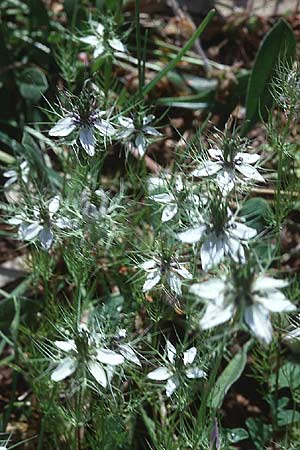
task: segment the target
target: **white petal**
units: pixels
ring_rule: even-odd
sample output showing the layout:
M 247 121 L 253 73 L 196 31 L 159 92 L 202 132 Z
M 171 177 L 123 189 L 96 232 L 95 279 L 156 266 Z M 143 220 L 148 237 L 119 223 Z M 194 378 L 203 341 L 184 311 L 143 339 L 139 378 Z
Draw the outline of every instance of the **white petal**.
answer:
M 260 159 L 260 155 L 255 153 L 253 154 L 238 152 L 235 157 L 234 160 L 234 161 L 239 160 L 246 164 L 254 164 Z
M 200 225 L 196 227 L 188 229 L 188 230 L 181 232 L 177 234 L 177 238 L 181 241 L 185 243 L 195 243 L 199 241 L 202 237 L 203 234 L 206 229 L 206 225 Z
M 20 216 L 17 216 L 10 218 L 8 221 L 9 224 L 12 225 L 21 225 L 19 224 L 23 223 L 24 220 L 25 219 Z
M 21 238 L 25 240 L 31 240 L 35 239 L 43 228 L 39 223 L 34 223 L 30 224 L 21 224 L 20 230 L 19 228 Z
M 61 361 L 51 375 L 51 380 L 57 382 L 58 382 L 63 380 L 74 373 L 77 367 L 77 362 L 74 358 L 68 357 Z
M 169 379 L 173 374 L 172 370 L 166 367 L 159 367 L 159 368 L 149 373 L 148 372 L 147 378 L 152 379 L 150 380 L 163 381 Z
M 272 277 L 264 276 L 259 276 L 254 282 L 252 286 L 252 290 L 255 291 L 264 291 L 283 288 L 287 286 L 288 286 L 289 282 L 287 280 L 277 279 L 276 279 Z
M 170 289 L 178 295 L 180 296 L 182 294 L 181 285 L 182 287 L 181 279 L 174 273 L 170 272 L 167 277 L 168 283 L 170 287 Z
M 232 235 L 237 238 L 242 240 L 246 240 L 246 241 L 256 236 L 257 232 L 256 229 L 249 227 L 242 223 L 237 222 L 233 222 L 235 223 L 230 227 L 229 232 Z
M 201 262 L 203 270 L 206 271 L 220 263 L 224 257 L 224 241 L 222 237 L 218 237 L 212 234 L 207 236 L 206 240 L 202 244 L 200 253 L 201 257 Z
M 179 380 L 177 376 L 172 376 L 174 377 L 169 378 L 166 384 L 166 393 L 167 397 L 170 397 L 179 386 L 180 384 Z
M 102 363 L 104 364 L 115 365 L 119 365 L 124 363 L 124 358 L 122 355 L 115 352 L 111 350 L 102 348 L 104 349 L 97 349 L 96 354 L 96 359 Z
M 206 299 L 214 299 L 223 294 L 225 290 L 226 286 L 224 281 L 219 278 L 213 278 L 208 280 L 201 283 L 197 283 L 192 285 L 189 290 L 193 294 L 201 298 Z
M 149 126 L 144 126 L 142 130 L 143 130 L 143 133 L 148 135 L 151 136 L 162 136 L 162 134 L 157 130 L 153 127 Z
M 14 169 L 6 171 L 3 174 L 3 176 L 9 178 L 14 177 L 15 180 L 17 180 L 17 174 L 16 170 L 12 170 Z
M 100 364 L 95 361 L 90 360 L 87 365 L 88 369 L 97 382 L 104 388 L 108 387 L 107 386 L 107 379 L 106 374 L 104 370 L 101 366 Z
M 145 137 L 142 133 L 138 133 L 135 140 L 135 144 L 138 151 L 140 157 L 143 157 L 146 151 L 146 145 L 147 145 Z
M 185 373 L 186 375 L 189 379 L 201 378 L 205 378 L 206 376 L 206 372 L 201 369 L 197 367 L 193 367 L 195 368 L 190 368 L 186 369 Z
M 222 165 L 221 163 L 210 161 L 204 161 L 200 167 L 192 171 L 191 175 L 197 177 L 202 177 L 209 176 L 213 175 L 221 170 L 223 166 Z
M 218 173 L 216 179 L 217 184 L 221 192 L 225 195 L 229 194 L 233 189 L 235 185 L 235 176 L 232 170 L 223 169 L 223 170 Z
M 157 270 L 155 270 L 149 273 L 143 286 L 143 292 L 146 292 L 150 290 L 158 284 L 161 278 L 161 273 L 159 269 Z
M 269 313 L 262 305 L 258 304 L 253 304 L 253 305 L 246 307 L 244 317 L 246 323 L 249 327 L 254 335 L 261 341 L 266 344 L 269 344 L 272 340 L 272 327 Z
M 254 301 L 255 301 L 261 304 L 267 309 L 272 312 L 284 312 L 282 311 L 289 312 L 294 311 L 297 309 L 295 305 L 288 300 L 281 292 L 274 290 L 273 292 L 269 292 L 267 297 L 265 297 L 257 295 L 254 296 Z
M 53 234 L 50 228 L 49 228 L 45 226 L 42 229 L 39 233 L 38 237 L 42 247 L 43 247 L 43 249 L 48 251 L 52 245 L 53 241 Z
M 145 126 L 149 124 L 154 121 L 155 117 L 153 114 L 152 114 L 149 115 L 144 117 L 143 120 L 143 126 Z
M 78 39 L 82 42 L 85 43 L 94 47 L 96 47 L 99 41 L 99 40 L 96 36 L 92 35 L 88 35 L 90 36 L 83 37 Z
M 104 33 L 104 27 L 100 22 L 97 26 L 96 31 L 98 35 L 102 36 Z
M 166 349 L 168 358 L 172 365 L 173 364 L 175 363 L 176 353 L 177 355 L 176 349 L 171 342 L 167 339 L 166 342 Z
M 196 356 L 197 352 L 197 351 L 196 347 L 191 347 L 191 348 L 187 350 L 183 353 L 183 357 L 184 365 L 192 364 Z
M 217 148 L 212 148 L 208 150 L 209 156 L 214 159 L 219 160 L 224 160 L 224 158 L 223 154 L 221 150 Z
M 121 117 L 118 118 L 118 120 L 121 126 L 127 129 L 131 129 L 129 130 L 130 132 L 134 131 L 135 127 L 134 128 L 134 123 L 133 119 L 126 117 L 121 116 Z
M 111 137 L 116 134 L 116 131 L 114 127 L 107 121 L 103 119 L 102 119 L 94 123 L 95 128 L 103 135 L 106 136 Z
M 167 222 L 173 218 L 177 213 L 178 212 L 178 208 L 177 204 L 169 204 L 164 207 L 163 210 L 162 214 L 161 219 L 163 223 Z
M 59 210 L 60 204 L 60 198 L 57 196 L 55 196 L 49 201 L 48 208 L 50 214 L 54 214 Z
M 166 193 L 162 193 L 160 194 L 155 195 L 148 197 L 154 201 L 162 204 L 167 204 L 174 201 L 175 199 L 173 195 L 171 194 Z
M 103 44 L 101 43 L 103 42 L 98 41 L 98 42 L 95 49 L 93 53 L 93 56 L 95 59 L 102 55 L 105 51 L 105 48 Z
M 187 279 L 192 279 L 193 277 L 191 273 L 186 269 L 183 267 L 177 268 L 176 267 L 172 268 L 173 271 L 179 274 L 182 278 Z
M 238 171 L 243 174 L 246 178 L 260 182 L 264 182 L 265 181 L 263 177 L 260 174 L 257 169 L 248 164 L 236 164 L 235 166 Z
M 60 340 L 54 341 L 54 345 L 59 349 L 65 352 L 76 351 L 76 347 L 75 342 L 73 339 L 69 339 L 71 340 L 63 341 Z
M 146 271 L 150 270 L 148 269 L 153 269 L 157 267 L 158 266 L 158 262 L 156 260 L 152 259 L 151 259 L 149 260 L 148 260 L 141 264 L 140 267 Z
M 117 38 L 113 38 L 108 40 L 110 46 L 117 51 L 122 52 L 126 52 L 126 49 L 122 42 L 118 39 Z
M 230 303 L 229 305 L 225 305 L 222 300 L 219 302 L 212 302 L 207 304 L 204 314 L 201 319 L 199 323 L 201 329 L 204 330 L 210 329 L 230 320 L 235 312 L 235 308 L 234 304 Z
M 59 137 L 64 137 L 69 135 L 70 133 L 76 129 L 76 125 L 72 116 L 68 116 L 59 120 L 54 127 L 49 130 L 49 134 L 50 136 Z
M 81 127 L 80 130 L 79 137 L 81 145 L 89 156 L 94 156 L 95 152 L 95 141 L 93 131 L 90 127 L 86 126 L 88 127 Z
M 136 355 L 134 351 L 129 345 L 125 344 L 119 344 L 119 347 L 118 345 L 121 354 L 123 355 L 125 359 L 131 362 L 140 366 L 140 367 L 142 366 L 141 363 Z
M 224 238 L 225 251 L 225 255 L 230 256 L 235 262 L 243 264 L 245 263 L 245 254 L 244 249 L 240 241 L 240 240 L 237 239 L 233 237 L 228 236 Z

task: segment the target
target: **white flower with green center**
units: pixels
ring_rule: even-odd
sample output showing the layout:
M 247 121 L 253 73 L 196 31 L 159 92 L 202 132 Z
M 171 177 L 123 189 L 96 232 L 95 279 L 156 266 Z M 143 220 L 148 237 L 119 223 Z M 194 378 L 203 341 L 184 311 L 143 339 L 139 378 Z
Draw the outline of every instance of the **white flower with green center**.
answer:
M 185 268 L 183 264 L 178 262 L 175 258 L 171 259 L 160 259 L 156 257 L 150 259 L 141 264 L 140 266 L 147 274 L 147 276 L 143 286 L 143 292 L 147 292 L 151 290 L 161 282 L 162 283 L 166 282 L 172 291 L 176 294 L 180 296 L 182 293 L 182 280 L 192 279 L 191 273 Z
M 147 148 L 150 142 L 151 137 L 160 137 L 163 135 L 153 127 L 149 125 L 156 117 L 152 115 L 148 115 L 143 118 L 141 127 L 137 127 L 133 119 L 132 118 L 124 117 L 123 116 L 119 117 L 119 123 L 121 128 L 116 135 L 116 138 L 120 139 L 130 150 L 137 149 L 138 154 L 141 158 L 145 155 Z
M 19 240 L 32 241 L 38 240 L 44 250 L 48 251 L 53 244 L 54 236 L 53 228 L 57 227 L 61 229 L 70 228 L 74 225 L 67 218 L 61 217 L 56 217 L 60 206 L 60 200 L 58 196 L 55 196 L 46 203 L 45 206 L 40 208 L 34 207 L 31 216 L 22 213 L 17 215 L 9 220 L 9 224 L 19 226 L 18 231 Z
M 255 153 L 251 154 L 250 153 L 238 152 L 233 156 L 231 161 L 228 161 L 221 150 L 217 148 L 212 148 L 207 151 L 212 160 L 204 161 L 197 168 L 192 171 L 191 175 L 195 177 L 207 177 L 211 176 L 215 177 L 218 186 L 222 194 L 226 195 L 230 193 L 236 185 L 241 183 L 240 174 L 244 181 L 251 181 L 264 182 L 264 179 L 257 169 L 253 165 L 257 163 L 261 156 Z
M 102 135 L 107 138 L 111 138 L 116 132 L 115 128 L 111 125 L 109 121 L 101 118 L 106 113 L 103 111 L 95 110 L 86 115 L 81 115 L 77 112 L 70 112 L 64 117 L 58 120 L 58 121 L 54 127 L 49 130 L 49 135 L 55 137 L 64 137 L 68 136 L 75 131 L 79 134 L 79 141 L 83 148 L 90 157 L 94 156 L 96 143 L 94 133 L 94 128 Z
M 123 364 L 125 360 L 123 355 L 112 350 L 104 346 L 101 346 L 102 342 L 99 336 L 90 334 L 84 327 L 78 331 L 78 335 L 75 339 L 59 340 L 54 342 L 55 347 L 61 352 L 62 356 L 56 362 L 57 365 L 51 374 L 51 380 L 57 382 L 64 380 L 75 373 L 79 368 L 83 368 L 87 370 L 98 383 L 104 388 L 106 388 L 112 374 L 112 368 Z
M 4 172 L 3 175 L 7 179 L 4 184 L 4 188 L 6 189 L 18 181 L 20 175 L 20 177 L 23 183 L 27 184 L 28 183 L 30 168 L 28 162 L 25 160 L 20 164 L 18 169 L 12 169 Z
M 108 49 L 115 50 L 122 53 L 126 53 L 126 48 L 120 40 L 114 36 L 108 36 L 106 37 L 105 33 L 105 29 L 103 25 L 99 23 L 96 28 L 93 34 L 89 35 L 85 37 L 79 38 L 80 41 L 94 48 L 93 56 L 95 59 L 104 54 Z
M 206 378 L 206 372 L 196 365 L 193 364 L 197 354 L 197 350 L 194 346 L 184 352 L 178 367 L 177 360 L 178 358 L 176 349 L 168 339 L 166 343 L 167 364 L 156 369 L 147 374 L 148 379 L 158 381 L 167 381 L 166 386 L 166 393 L 167 397 L 170 397 L 180 385 L 180 376 L 183 375 L 189 379 Z
M 241 222 L 237 222 L 233 217 L 229 211 L 227 217 L 219 227 L 214 222 L 215 218 L 212 216 L 212 223 L 204 220 L 195 226 L 177 234 L 177 238 L 184 243 L 194 244 L 201 241 L 201 248 L 200 252 L 202 267 L 204 272 L 219 264 L 226 256 L 230 257 L 233 261 L 243 263 L 246 261 L 244 247 L 248 241 L 256 236 L 257 231 Z
M 240 307 L 243 314 L 244 321 L 256 338 L 258 338 L 262 343 L 269 344 L 272 340 L 273 331 L 271 321 L 271 313 L 291 312 L 297 308 L 285 296 L 280 290 L 288 285 L 287 281 L 261 275 L 246 281 L 245 287 L 241 281 L 235 284 L 231 280 L 219 278 L 213 278 L 207 281 L 195 284 L 190 287 L 190 292 L 201 299 L 205 301 L 204 313 L 200 321 L 200 328 L 204 330 L 212 328 L 224 323 L 232 319 Z

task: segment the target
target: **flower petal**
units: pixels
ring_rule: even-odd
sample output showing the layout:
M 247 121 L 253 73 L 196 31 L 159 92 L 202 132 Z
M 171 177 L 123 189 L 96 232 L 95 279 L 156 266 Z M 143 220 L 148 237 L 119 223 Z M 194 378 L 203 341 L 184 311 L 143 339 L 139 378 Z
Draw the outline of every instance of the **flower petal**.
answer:
M 177 238 L 182 242 L 187 243 L 195 243 L 197 242 L 201 239 L 203 234 L 206 229 L 206 225 L 200 225 L 194 228 L 191 228 L 177 234 Z
M 261 304 L 268 310 L 272 312 L 284 312 L 282 311 L 289 312 L 294 311 L 297 309 L 295 305 L 289 300 L 286 298 L 284 294 L 276 290 L 272 291 L 271 291 L 265 296 L 255 295 L 254 298 L 255 301 Z
M 59 209 L 60 205 L 60 198 L 58 196 L 54 196 L 49 202 L 48 207 L 49 212 L 51 215 L 56 213 Z
M 150 380 L 163 381 L 169 379 L 173 374 L 172 370 L 166 367 L 160 367 L 147 374 L 147 378 L 152 379 Z
M 160 193 L 162 194 L 158 194 L 151 196 L 149 196 L 150 199 L 155 201 L 156 202 L 163 204 L 167 204 L 174 201 L 175 199 L 173 195 L 168 193 Z
M 173 364 L 175 363 L 176 353 L 177 355 L 176 349 L 171 342 L 167 339 L 166 340 L 166 350 L 168 358 L 171 364 Z
M 153 270 L 153 271 L 149 273 L 143 286 L 143 292 L 146 292 L 150 290 L 158 284 L 161 278 L 161 273 L 159 269 L 155 270 Z
M 256 153 L 251 154 L 249 153 L 238 152 L 235 157 L 234 160 L 235 161 L 239 160 L 243 162 L 241 163 L 248 164 L 254 164 L 260 159 L 260 155 Z
M 197 352 L 197 351 L 196 347 L 191 347 L 191 348 L 187 350 L 183 353 L 183 357 L 184 365 L 192 364 L 196 356 Z
M 142 130 L 143 130 L 143 133 L 148 135 L 151 136 L 162 136 L 162 134 L 157 130 L 153 127 L 149 126 L 144 126 Z
M 179 378 L 176 376 L 171 376 L 173 377 L 169 378 L 166 384 L 166 393 L 167 397 L 170 397 L 175 391 L 179 386 L 180 385 Z
M 242 240 L 247 240 L 251 239 L 256 236 L 257 232 L 257 230 L 253 228 L 249 227 L 242 223 L 236 222 L 235 221 L 229 229 L 229 233 L 235 237 Z
M 122 355 L 115 352 L 111 350 L 102 348 L 103 349 L 97 349 L 96 354 L 96 359 L 102 363 L 104 364 L 115 365 L 119 365 L 124 363 L 124 358 Z
M 93 51 L 93 56 L 95 59 L 102 55 L 105 51 L 105 48 L 102 42 L 98 41 L 95 48 L 94 53 Z
M 202 244 L 200 253 L 201 257 L 201 261 L 203 270 L 206 271 L 220 263 L 224 257 L 225 249 L 224 243 L 224 239 L 213 234 L 210 234 Z
M 252 286 L 252 290 L 255 291 L 264 291 L 278 289 L 286 287 L 290 283 L 286 280 L 278 279 L 276 279 L 272 277 L 264 276 L 259 276 L 254 282 Z
M 141 133 L 138 133 L 135 139 L 135 145 L 138 151 L 140 157 L 143 157 L 146 151 L 147 144 L 145 136 Z
M 201 283 L 197 283 L 192 285 L 189 290 L 191 293 L 201 298 L 206 299 L 216 299 L 218 296 L 223 295 L 226 285 L 224 281 L 219 278 L 213 278 L 208 280 Z
M 80 41 L 91 46 L 96 47 L 99 41 L 99 40 L 96 36 L 92 35 L 87 35 L 89 36 L 79 38 Z
M 263 182 L 265 181 L 263 177 L 260 174 L 257 169 L 248 164 L 236 164 L 235 166 L 237 170 L 241 173 L 248 179 L 254 180 L 259 182 Z
M 164 223 L 170 221 L 176 215 L 178 211 L 178 207 L 177 204 L 169 204 L 164 207 L 163 210 L 161 218 L 161 221 Z
M 141 367 L 142 366 L 140 361 L 136 355 L 133 349 L 127 344 L 119 344 L 119 347 L 118 345 L 121 354 L 123 355 L 125 359 Z
M 116 129 L 106 120 L 103 119 L 96 121 L 94 125 L 95 127 L 102 135 L 106 136 L 111 137 L 116 134 Z
M 61 361 L 51 375 L 51 380 L 57 382 L 61 381 L 68 377 L 74 373 L 77 367 L 77 363 L 76 359 L 69 357 L 62 359 Z
M 271 321 L 269 312 L 260 304 L 255 304 L 246 307 L 244 317 L 246 323 L 254 335 L 262 342 L 266 344 L 270 344 L 272 340 L 272 334 L 273 334 Z
M 108 387 L 107 386 L 107 379 L 105 371 L 100 364 L 95 361 L 90 360 L 87 365 L 88 369 L 91 374 L 100 385 L 104 388 Z
M 46 226 L 42 228 L 42 229 L 39 233 L 38 237 L 42 247 L 44 250 L 48 251 L 52 245 L 53 241 L 53 234 L 51 230 L 51 229 Z
M 92 157 L 95 153 L 95 141 L 93 131 L 90 127 L 87 126 L 85 127 L 80 128 L 79 139 L 82 146 L 88 155 Z
M 182 284 L 181 280 L 175 273 L 171 272 L 169 272 L 167 278 L 170 289 L 174 292 L 179 296 L 182 294 L 182 290 L 181 288 Z
M 109 45 L 115 50 L 121 52 L 125 53 L 126 51 L 126 49 L 122 42 L 118 39 L 117 38 L 113 38 L 108 40 Z
M 211 161 L 204 161 L 199 167 L 191 172 L 191 175 L 195 177 L 204 177 L 213 175 L 218 172 L 223 168 L 222 164 L 217 162 Z
M 75 342 L 73 339 L 71 339 L 66 341 L 58 340 L 54 341 L 54 345 L 59 349 L 65 352 L 76 351 L 76 347 Z
M 193 367 L 195 368 L 190 368 L 186 369 L 185 373 L 188 378 L 191 379 L 201 378 L 205 378 L 207 374 L 206 373 L 206 372 L 201 369 L 197 367 Z
M 148 260 L 141 264 L 140 267 L 146 271 L 156 268 L 158 266 L 158 262 L 156 260 L 152 259 Z
M 63 137 L 67 136 L 76 129 L 76 125 L 72 116 L 68 116 L 64 118 L 63 118 L 58 121 L 54 127 L 49 130 L 49 134 L 50 136 L 59 137 Z
M 216 148 L 212 148 L 208 150 L 209 155 L 212 159 L 221 160 L 223 161 L 224 159 L 223 153 L 220 149 Z
M 30 224 L 21 224 L 20 229 L 19 227 L 19 232 L 21 239 L 26 240 L 30 240 L 28 241 L 35 239 L 43 228 L 39 223 L 34 223 Z
M 204 330 L 210 329 L 230 320 L 234 314 L 235 310 L 235 307 L 233 303 L 226 305 L 222 300 L 218 302 L 211 302 L 206 305 L 205 311 L 199 323 L 201 329 Z

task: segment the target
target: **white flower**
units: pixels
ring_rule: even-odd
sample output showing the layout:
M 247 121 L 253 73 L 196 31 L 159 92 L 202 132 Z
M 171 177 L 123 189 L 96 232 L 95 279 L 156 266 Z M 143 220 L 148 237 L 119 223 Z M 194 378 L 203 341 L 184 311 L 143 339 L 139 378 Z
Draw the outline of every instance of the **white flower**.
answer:
M 51 380 L 58 382 L 65 379 L 74 373 L 79 368 L 80 364 L 84 364 L 84 366 L 98 383 L 104 388 L 106 388 L 112 373 L 111 368 L 120 365 L 124 363 L 124 356 L 118 353 L 100 345 L 100 340 L 99 336 L 90 334 L 86 329 L 82 328 L 78 333 L 76 340 L 70 339 L 63 341 L 55 341 L 54 344 L 58 350 L 59 350 L 63 353 L 63 357 L 57 361 L 57 365 L 51 374 Z
M 261 275 L 246 284 L 246 288 L 239 279 L 238 286 L 235 285 L 229 280 L 218 278 L 214 278 L 204 282 L 192 285 L 189 291 L 201 299 L 207 300 L 204 313 L 200 321 L 200 328 L 205 330 L 214 327 L 230 320 L 235 314 L 240 304 L 241 305 L 245 322 L 255 336 L 263 343 L 268 344 L 271 342 L 273 333 L 270 314 L 276 312 L 291 312 L 297 308 L 285 296 L 280 290 L 288 284 L 286 281 L 277 279 L 270 277 Z
M 243 244 L 246 244 L 248 240 L 256 236 L 257 232 L 255 229 L 249 227 L 242 223 L 235 221 L 232 217 L 230 213 L 228 213 L 227 221 L 220 228 L 216 228 L 213 223 L 199 223 L 195 226 L 177 234 L 177 238 L 182 242 L 192 244 L 202 241 L 200 253 L 201 257 L 202 268 L 206 271 L 217 265 L 227 256 L 231 258 L 236 262 L 244 263 L 246 259 Z
M 19 239 L 27 241 L 33 241 L 38 239 L 43 249 L 47 251 L 50 249 L 53 243 L 54 237 L 53 229 L 55 226 L 62 229 L 67 228 L 72 228 L 73 226 L 72 222 L 65 218 L 59 218 L 56 216 L 60 206 L 60 200 L 58 196 L 55 196 L 47 202 L 47 204 L 43 208 L 33 207 L 32 216 L 30 217 L 25 214 L 19 214 L 9 220 L 9 224 L 19 226 L 18 233 Z
M 4 172 L 3 175 L 7 179 L 5 183 L 4 184 L 4 188 L 7 188 L 18 181 L 19 174 L 24 183 L 27 184 L 29 176 L 30 168 L 28 163 L 25 159 L 19 166 L 19 170 L 16 170 L 12 169 Z
M 162 366 L 147 374 L 147 378 L 157 381 L 167 381 L 166 386 L 166 394 L 169 398 L 180 385 L 180 372 L 175 365 L 175 361 L 177 357 L 177 353 L 175 348 L 168 339 L 166 341 L 166 350 L 167 358 L 169 362 L 166 366 Z M 183 353 L 183 373 L 188 379 L 205 378 L 207 373 L 197 366 L 192 366 L 197 354 L 197 349 L 194 347 L 192 347 Z
M 232 161 L 227 161 L 224 156 L 223 152 L 217 148 L 210 148 L 208 152 L 212 160 L 203 161 L 199 167 L 192 171 L 191 175 L 197 177 L 215 176 L 217 184 L 221 192 L 225 195 L 231 192 L 235 185 L 241 181 L 238 175 L 242 175 L 244 180 L 249 181 L 253 181 L 264 182 L 264 179 L 253 165 L 260 159 L 260 155 L 256 154 L 257 153 L 251 154 L 242 152 L 238 152 L 233 156 Z
M 188 270 L 184 268 L 182 263 L 180 263 L 175 259 L 166 260 L 155 258 L 148 260 L 141 264 L 140 267 L 147 272 L 146 280 L 143 286 L 143 292 L 147 292 L 154 288 L 161 281 L 166 281 L 172 291 L 178 295 L 182 295 L 182 279 L 191 279 L 192 276 Z
M 143 118 L 142 126 L 137 128 L 132 118 L 124 117 L 119 117 L 119 122 L 121 126 L 121 130 L 117 133 L 116 137 L 123 141 L 131 148 L 136 148 L 140 157 L 142 157 L 145 155 L 147 147 L 149 144 L 149 137 L 158 137 L 163 136 L 155 128 L 149 125 L 156 117 L 152 115 L 149 115 Z
M 111 49 L 124 53 L 125 53 L 126 49 L 121 41 L 115 37 L 110 37 L 106 40 L 104 26 L 99 23 L 96 28 L 94 35 L 89 35 L 85 37 L 79 38 L 80 41 L 94 47 L 94 51 L 93 54 L 94 58 L 98 58 L 100 56 L 105 53 L 107 44 Z
M 161 193 L 149 196 L 149 198 L 158 203 L 163 205 L 161 220 L 163 222 L 167 222 L 174 218 L 178 211 L 178 201 L 175 195 L 171 192 L 167 192 L 165 193 Z M 175 180 L 174 189 L 176 193 L 182 192 L 184 188 L 181 176 L 177 176 Z M 166 184 L 166 179 L 165 182 Z
M 76 130 L 79 134 L 79 140 L 83 148 L 89 156 L 94 156 L 95 152 L 95 144 L 94 127 L 100 132 L 100 134 L 106 137 L 112 137 L 115 133 L 114 127 L 106 120 L 101 118 L 106 112 L 95 110 L 85 117 L 77 112 L 71 112 L 66 116 L 60 119 L 53 128 L 50 128 L 49 135 L 55 137 L 66 137 Z

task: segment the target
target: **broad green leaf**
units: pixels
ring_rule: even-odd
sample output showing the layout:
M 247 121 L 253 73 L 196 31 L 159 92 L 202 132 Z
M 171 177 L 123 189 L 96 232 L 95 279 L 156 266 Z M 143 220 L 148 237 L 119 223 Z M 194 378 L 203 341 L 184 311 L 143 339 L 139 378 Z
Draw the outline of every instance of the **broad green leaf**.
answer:
M 270 439 L 272 435 L 272 426 L 270 425 L 264 424 L 261 419 L 262 418 L 255 418 L 251 417 L 246 420 L 246 424 L 249 432 L 249 434 L 253 442 L 256 449 L 259 450 L 265 450 L 266 446 L 265 445 Z
M 243 372 L 247 362 L 247 352 L 252 342 L 250 339 L 243 347 L 233 358 L 226 367 L 222 373 L 217 380 L 214 388 L 212 392 L 210 397 L 210 401 L 211 407 L 217 410 L 221 407 L 225 396 L 228 391 L 233 384 L 239 379 Z
M 24 70 L 21 74 L 19 78 L 19 82 L 18 82 L 21 95 L 26 99 L 33 103 L 37 103 L 40 99 L 42 94 L 48 89 L 48 83 L 45 75 L 40 69 L 36 68 L 29 68 Z
M 299 411 L 295 410 L 287 409 L 288 410 L 283 410 L 279 411 L 277 418 L 278 425 L 281 426 L 286 426 L 296 422 L 300 422 L 300 415 Z
M 272 97 L 270 91 L 270 82 L 280 61 L 291 64 L 294 58 L 296 45 L 294 33 L 288 23 L 281 18 L 266 35 L 262 41 L 255 60 L 248 86 L 247 92 L 245 125 L 243 131 L 244 134 L 248 132 L 255 123 L 259 121 L 261 117 L 265 117 L 272 102 Z

